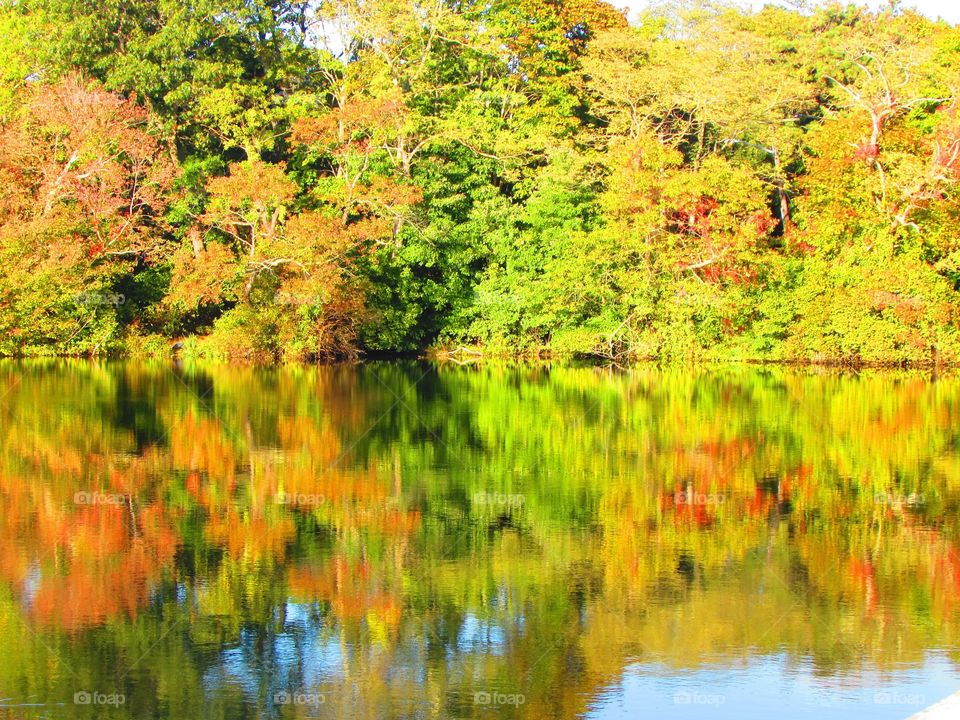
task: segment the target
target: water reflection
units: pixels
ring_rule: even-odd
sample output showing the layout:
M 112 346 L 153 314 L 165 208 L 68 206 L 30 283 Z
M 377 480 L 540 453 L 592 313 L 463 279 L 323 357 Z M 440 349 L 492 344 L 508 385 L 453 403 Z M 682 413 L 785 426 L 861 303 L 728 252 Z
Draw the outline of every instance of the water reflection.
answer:
M 854 375 L 751 368 L 687 371 L 435 366 L 419 363 L 273 368 L 39 361 L 0 363 L 0 714 L 16 717 L 293 717 L 701 717 L 769 717 L 772 707 L 825 717 L 903 717 L 957 689 L 960 630 L 960 382 L 908 374 L 866 373 Z

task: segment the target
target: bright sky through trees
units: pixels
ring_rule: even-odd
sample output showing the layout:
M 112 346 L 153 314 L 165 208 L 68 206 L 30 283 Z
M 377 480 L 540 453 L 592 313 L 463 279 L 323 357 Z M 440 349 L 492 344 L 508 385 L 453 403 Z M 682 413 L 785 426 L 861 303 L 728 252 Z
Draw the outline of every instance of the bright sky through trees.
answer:
M 931 19 L 941 18 L 955 24 L 960 22 L 960 3 L 956 0 L 907 0 L 899 4 L 901 8 L 914 8 Z M 657 3 L 652 3 L 647 0 L 621 0 L 611 3 L 618 7 L 624 7 L 630 10 L 631 18 L 636 17 L 637 13 Z M 754 0 L 750 2 L 744 2 L 739 4 L 757 9 L 769 4 L 791 7 L 791 3 L 786 0 L 779 2 L 768 0 Z M 869 7 L 875 10 L 885 8 L 890 4 L 877 0 L 871 0 L 867 2 L 855 2 L 854 4 Z

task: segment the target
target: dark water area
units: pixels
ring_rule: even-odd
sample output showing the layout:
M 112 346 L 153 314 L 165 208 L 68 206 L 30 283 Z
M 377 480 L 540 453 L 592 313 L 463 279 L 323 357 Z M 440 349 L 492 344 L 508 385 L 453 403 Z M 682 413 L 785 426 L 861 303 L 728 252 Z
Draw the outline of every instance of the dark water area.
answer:
M 802 718 L 904 718 L 960 688 L 960 380 L 920 373 L 743 367 L 680 370 L 498 365 L 463 367 L 404 360 L 329 367 L 263 367 L 71 361 L 1 361 L 0 380 L 0 718 Z

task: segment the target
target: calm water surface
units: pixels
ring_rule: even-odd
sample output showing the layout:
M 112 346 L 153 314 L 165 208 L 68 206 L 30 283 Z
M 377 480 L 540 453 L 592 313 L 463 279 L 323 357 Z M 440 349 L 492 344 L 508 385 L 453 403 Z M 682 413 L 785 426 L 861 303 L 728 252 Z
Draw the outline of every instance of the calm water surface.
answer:
M 436 366 L 422 363 L 376 363 L 352 367 L 288 367 L 9 361 L 0 366 L 0 718 L 718 718 L 903 718 L 960 688 L 960 381 L 917 374 L 847 374 L 752 368 L 688 370 Z

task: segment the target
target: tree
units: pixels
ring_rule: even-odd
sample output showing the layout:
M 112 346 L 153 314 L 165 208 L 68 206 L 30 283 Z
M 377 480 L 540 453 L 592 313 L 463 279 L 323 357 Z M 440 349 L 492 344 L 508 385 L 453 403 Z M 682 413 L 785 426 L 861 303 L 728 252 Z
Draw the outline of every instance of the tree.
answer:
M 8 331 L 7 341 L 24 345 L 51 343 L 65 352 L 116 341 L 115 308 L 125 300 L 110 291 L 119 278 L 139 266 L 160 263 L 168 253 L 164 216 L 175 171 L 166 149 L 151 130 L 149 114 L 131 101 L 119 97 L 78 76 L 70 76 L 53 85 L 37 85 L 23 89 L 17 121 L 0 129 L 0 177 L 5 178 L 0 203 L 0 244 L 8 272 L 0 285 L 7 310 L 2 319 Z

